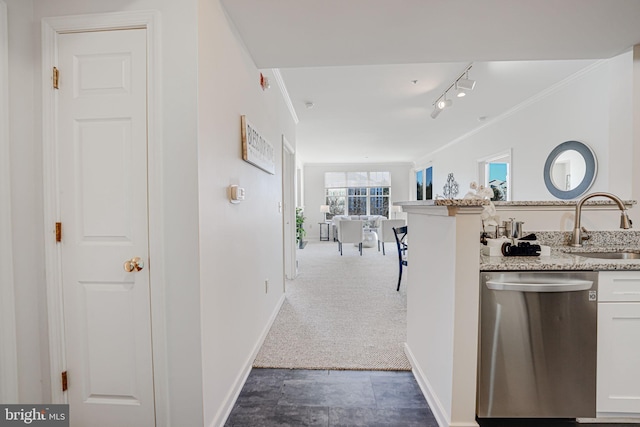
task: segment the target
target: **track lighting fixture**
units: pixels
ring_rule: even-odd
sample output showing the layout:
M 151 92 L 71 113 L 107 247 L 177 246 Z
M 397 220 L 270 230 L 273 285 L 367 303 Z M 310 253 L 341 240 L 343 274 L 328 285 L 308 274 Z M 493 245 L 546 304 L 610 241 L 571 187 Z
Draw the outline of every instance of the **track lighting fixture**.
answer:
M 466 96 L 467 92 L 472 91 L 475 86 L 475 80 L 468 79 L 468 69 L 464 74 L 464 76 L 457 79 L 455 83 L 455 88 L 457 92 L 457 97 L 462 97 Z
M 435 119 L 443 109 L 451 107 L 453 101 L 447 98 L 447 93 L 452 89 L 456 90 L 457 97 L 464 97 L 466 93 L 473 90 L 476 82 L 468 78 L 468 73 L 473 64 L 470 64 L 454 82 L 438 97 L 434 103 L 434 109 L 431 114 L 431 117 Z
M 453 102 L 451 101 L 453 100 L 447 100 L 446 97 L 446 93 L 444 97 L 437 103 L 437 108 L 441 110 L 442 110 L 451 106 Z
M 452 106 L 453 102 L 452 100 L 448 99 L 446 99 L 446 91 L 435 103 L 435 107 L 433 113 L 432 111 L 431 116 L 432 118 L 436 118 L 441 111 Z
M 456 81 L 456 87 L 462 89 L 462 90 L 471 91 L 474 89 L 476 82 L 477 81 L 466 78 L 461 78 Z
M 458 97 L 462 97 L 466 96 L 466 90 L 459 86 L 458 83 L 459 82 L 456 82 L 455 87 L 456 92 L 457 92 L 456 96 Z

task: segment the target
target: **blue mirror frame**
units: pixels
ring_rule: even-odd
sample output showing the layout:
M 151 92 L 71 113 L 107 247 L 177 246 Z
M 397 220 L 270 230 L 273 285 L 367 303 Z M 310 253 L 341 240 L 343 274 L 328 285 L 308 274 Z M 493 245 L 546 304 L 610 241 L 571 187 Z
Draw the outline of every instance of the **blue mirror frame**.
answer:
M 597 170 L 597 164 L 595 156 L 590 147 L 583 143 L 578 141 L 567 141 L 560 144 L 552 150 L 547 159 L 544 166 L 544 182 L 549 192 L 556 197 L 560 199 L 573 199 L 578 197 L 587 191 L 594 182 Z M 585 175 L 580 183 L 574 188 L 570 190 L 562 190 L 557 188 L 554 184 L 552 178 L 552 168 L 557 158 L 564 152 L 571 150 L 577 151 L 584 159 L 586 166 Z

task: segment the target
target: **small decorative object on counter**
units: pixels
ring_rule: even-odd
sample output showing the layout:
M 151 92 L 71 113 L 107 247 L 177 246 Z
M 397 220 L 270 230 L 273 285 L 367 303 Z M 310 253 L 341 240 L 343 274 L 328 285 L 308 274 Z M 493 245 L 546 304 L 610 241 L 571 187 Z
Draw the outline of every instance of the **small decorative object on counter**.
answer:
M 448 176 L 447 181 L 443 188 L 443 193 L 445 198 L 451 199 L 456 197 L 458 195 L 459 191 L 459 187 L 457 182 L 455 181 L 453 173 L 449 173 Z
M 503 236 L 502 237 L 494 238 L 488 238 L 487 241 L 487 246 L 492 247 L 501 248 L 504 243 L 511 243 L 511 241 L 507 238 Z
M 504 242 L 502 246 L 502 252 L 503 256 L 540 256 L 541 250 L 541 246 L 536 244 L 532 244 L 528 242 L 518 242 L 517 246 L 512 244 L 508 242 Z
M 508 238 L 512 239 L 512 222 L 515 221 L 515 218 L 511 218 L 507 221 L 503 221 L 503 225 L 505 232 L 504 236 L 508 237 Z
M 493 226 L 497 229 L 494 234 L 497 238 L 497 232 L 499 220 L 495 206 L 491 200 L 493 192 L 490 188 L 486 188 L 482 185 L 479 185 L 475 182 L 471 182 L 470 187 L 473 191 L 469 191 L 464 197 L 464 199 L 474 199 L 489 200 L 488 204 L 484 206 L 481 216 L 483 230 L 481 236 L 481 243 L 486 245 L 489 234 L 486 230 L 485 226 Z
M 523 230 L 523 226 L 524 222 L 522 221 L 518 221 L 514 218 L 510 218 L 510 221 L 504 221 L 503 223 L 505 227 L 506 236 L 510 238 L 514 241 L 521 238 L 524 234 Z

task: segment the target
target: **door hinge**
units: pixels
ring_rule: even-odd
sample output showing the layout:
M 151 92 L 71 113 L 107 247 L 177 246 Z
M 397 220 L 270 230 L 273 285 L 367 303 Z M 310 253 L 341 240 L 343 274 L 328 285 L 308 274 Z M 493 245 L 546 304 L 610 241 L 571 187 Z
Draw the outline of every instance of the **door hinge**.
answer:
M 68 387 L 68 380 L 67 371 L 63 371 L 61 374 L 61 378 L 62 392 L 67 391 Z
M 55 89 L 59 89 L 59 70 L 56 68 L 58 67 L 53 67 L 53 88 Z
M 56 222 L 55 227 L 55 236 L 56 242 L 61 242 L 62 238 L 62 226 L 61 222 Z

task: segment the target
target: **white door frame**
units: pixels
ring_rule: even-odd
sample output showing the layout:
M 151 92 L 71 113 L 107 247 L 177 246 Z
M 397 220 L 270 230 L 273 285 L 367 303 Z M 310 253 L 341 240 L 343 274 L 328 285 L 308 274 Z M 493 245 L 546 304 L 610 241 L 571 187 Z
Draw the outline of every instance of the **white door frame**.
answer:
M 17 346 L 15 308 L 15 298 L 13 268 L 11 198 L 11 164 L 10 153 L 8 105 L 8 53 L 7 8 L 4 1 L 0 0 L 0 341 L 2 345 L 0 349 L 0 402 L 7 403 L 18 403 Z
M 291 236 L 295 237 L 296 233 L 295 198 L 295 173 L 296 169 L 295 160 L 295 151 L 283 134 L 282 137 L 282 149 L 283 199 L 283 227 L 289 227 L 289 233 L 283 232 L 283 237 Z M 284 270 L 285 284 L 287 279 L 294 279 L 296 275 L 296 250 L 295 239 L 291 240 L 284 239 Z M 289 217 L 284 217 L 289 214 Z
M 48 312 L 52 403 L 65 403 L 67 396 L 62 392 L 60 374 L 66 367 L 64 326 L 62 301 L 61 264 L 59 247 L 55 242 L 55 222 L 59 220 L 59 203 L 58 199 L 56 121 L 57 95 L 52 86 L 52 69 L 57 63 L 57 34 L 61 33 L 134 28 L 144 28 L 147 32 L 148 177 L 149 217 L 149 259 L 153 261 L 153 269 L 150 261 L 150 291 L 151 295 L 153 368 L 156 420 L 156 426 L 167 426 L 169 422 L 169 400 L 166 341 L 165 298 L 164 250 L 162 183 L 162 115 L 160 37 L 160 13 L 156 11 L 123 12 L 47 18 L 42 19 L 43 162 L 44 198 L 45 262 Z

